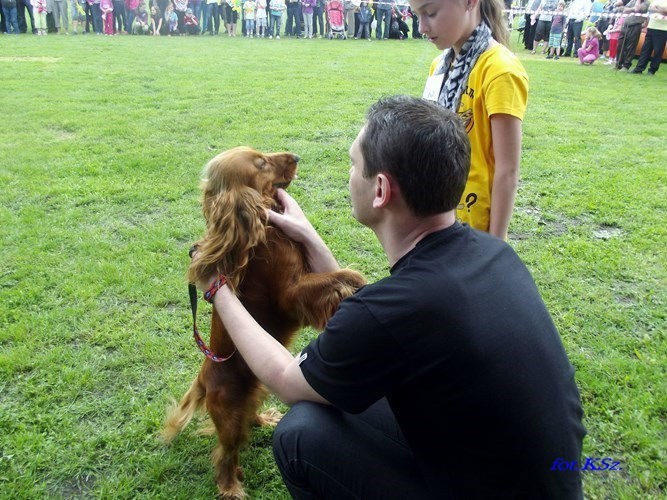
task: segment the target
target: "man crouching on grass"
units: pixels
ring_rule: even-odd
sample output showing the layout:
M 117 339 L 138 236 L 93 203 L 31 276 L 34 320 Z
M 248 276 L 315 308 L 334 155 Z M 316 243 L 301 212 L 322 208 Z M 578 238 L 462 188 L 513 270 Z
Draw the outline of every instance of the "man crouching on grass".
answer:
M 457 115 L 432 103 L 402 95 L 381 100 L 370 108 L 366 122 L 350 148 L 350 191 L 353 217 L 374 231 L 389 261 L 390 275 L 343 301 L 323 332 L 295 357 L 257 324 L 226 285 L 214 296 L 215 307 L 238 350 L 260 380 L 291 407 L 274 433 L 274 453 L 285 483 L 294 498 L 551 498 L 582 498 L 580 471 L 552 469 L 553 460 L 579 461 L 583 436 L 582 409 L 573 373 L 559 336 L 528 270 L 507 243 L 457 222 L 454 214 L 469 173 L 470 147 L 464 127 Z M 278 197 L 285 213 L 270 212 L 270 222 L 306 247 L 313 272 L 339 269 L 335 258 L 293 199 L 282 190 Z M 198 287 L 207 290 L 214 277 Z

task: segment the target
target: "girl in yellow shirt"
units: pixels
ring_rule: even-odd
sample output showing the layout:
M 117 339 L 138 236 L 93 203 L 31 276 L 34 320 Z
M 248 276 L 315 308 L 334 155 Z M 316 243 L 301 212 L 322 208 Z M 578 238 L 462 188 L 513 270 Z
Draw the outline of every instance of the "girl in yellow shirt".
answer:
M 522 124 L 528 95 L 528 77 L 517 57 L 502 44 L 507 43 L 508 35 L 500 0 L 410 0 L 412 11 L 419 17 L 419 29 L 442 53 L 432 63 L 423 97 L 433 100 L 458 113 L 465 122 L 471 145 L 471 168 L 468 180 L 457 211 L 458 218 L 476 228 L 506 240 L 518 183 L 521 146 Z

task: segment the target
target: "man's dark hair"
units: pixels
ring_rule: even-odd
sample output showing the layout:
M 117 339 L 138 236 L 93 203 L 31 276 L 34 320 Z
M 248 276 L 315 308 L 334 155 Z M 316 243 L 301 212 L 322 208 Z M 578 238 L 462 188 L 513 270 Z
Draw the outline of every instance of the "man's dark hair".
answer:
M 450 211 L 458 205 L 466 183 L 470 166 L 470 144 L 462 120 L 453 112 L 427 100 L 401 95 L 381 99 L 369 108 L 365 128 L 360 144 L 365 166 L 363 176 L 368 178 L 381 172 L 389 174 L 396 180 L 408 205 L 417 216 L 427 216 Z

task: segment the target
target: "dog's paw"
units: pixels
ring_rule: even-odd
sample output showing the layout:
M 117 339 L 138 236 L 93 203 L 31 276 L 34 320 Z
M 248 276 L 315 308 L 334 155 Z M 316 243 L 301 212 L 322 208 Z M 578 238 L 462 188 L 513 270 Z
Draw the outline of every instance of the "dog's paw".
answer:
M 223 500 L 243 500 L 247 497 L 240 480 L 235 482 L 232 486 L 224 488 L 219 486 L 218 489 L 219 490 L 217 498 Z M 243 473 L 240 466 L 237 471 L 237 475 L 243 477 Z
M 358 289 L 366 284 L 365 278 L 359 273 L 350 269 L 343 269 L 336 271 L 334 277 L 335 281 L 331 290 L 337 294 L 337 303 L 346 298 L 354 294 Z M 338 305 L 336 302 L 336 304 L 332 304 L 334 307 L 332 315 Z
M 266 426 L 275 427 L 283 416 L 276 408 L 271 408 L 261 413 L 255 415 L 255 426 Z
M 367 283 L 366 279 L 358 272 L 351 269 L 342 269 L 337 272 L 339 282 L 344 285 L 355 291 Z

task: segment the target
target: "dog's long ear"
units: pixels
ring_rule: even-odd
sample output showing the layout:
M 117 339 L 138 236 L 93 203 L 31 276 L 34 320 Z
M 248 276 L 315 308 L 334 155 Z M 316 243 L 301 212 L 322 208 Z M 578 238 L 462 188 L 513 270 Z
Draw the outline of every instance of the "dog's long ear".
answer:
M 199 242 L 198 258 L 192 262 L 188 271 L 188 278 L 192 283 L 215 274 L 223 274 L 232 288 L 236 289 L 250 258 L 254 247 L 265 242 L 267 218 L 261 195 L 253 189 L 244 186 L 222 191 L 216 194 L 205 194 L 204 209 L 207 220 L 207 231 L 203 240 Z

